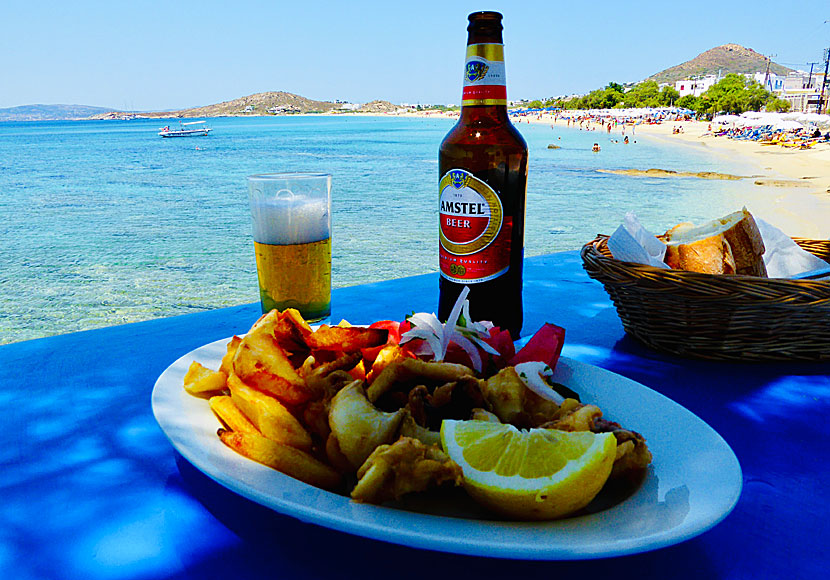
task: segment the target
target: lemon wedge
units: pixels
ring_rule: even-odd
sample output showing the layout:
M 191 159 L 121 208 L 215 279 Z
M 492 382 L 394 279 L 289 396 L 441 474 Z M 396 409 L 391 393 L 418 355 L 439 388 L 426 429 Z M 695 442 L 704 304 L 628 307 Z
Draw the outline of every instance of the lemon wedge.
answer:
M 525 520 L 543 520 L 560 518 L 584 507 L 597 495 L 609 477 L 616 454 L 616 439 L 612 433 L 568 432 L 551 429 L 520 430 L 511 425 L 487 421 L 444 420 L 441 427 L 441 441 L 445 452 L 462 468 L 464 488 L 476 501 L 494 511 L 510 517 Z

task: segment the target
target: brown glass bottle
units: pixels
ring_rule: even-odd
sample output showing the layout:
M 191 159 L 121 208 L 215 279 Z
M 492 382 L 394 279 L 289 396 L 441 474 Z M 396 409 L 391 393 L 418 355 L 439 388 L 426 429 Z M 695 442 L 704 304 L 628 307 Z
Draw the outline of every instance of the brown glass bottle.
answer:
M 528 153 L 524 139 L 511 123 L 508 116 L 504 67 L 501 14 L 494 12 L 478 12 L 469 15 L 468 37 L 461 114 L 458 122 L 445 137 L 439 149 L 439 217 L 439 258 L 440 272 L 438 317 L 445 322 L 462 288 L 469 286 L 470 316 L 475 321 L 488 320 L 510 332 L 515 341 L 519 336 L 522 324 L 522 274 L 524 243 L 524 227 Z

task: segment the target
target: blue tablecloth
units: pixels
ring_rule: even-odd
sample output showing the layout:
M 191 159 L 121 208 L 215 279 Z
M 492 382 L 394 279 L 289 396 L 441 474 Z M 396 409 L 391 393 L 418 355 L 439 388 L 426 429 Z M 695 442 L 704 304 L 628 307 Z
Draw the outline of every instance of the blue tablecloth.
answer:
M 0 576 L 20 580 L 47 578 L 282 578 L 424 578 L 603 576 L 650 578 L 807 578 L 822 576 L 828 568 L 830 454 L 826 445 L 830 407 L 830 364 L 721 364 L 660 355 L 626 336 L 603 287 L 587 278 L 575 251 L 527 259 L 525 279 L 525 335 L 549 321 L 568 329 L 564 354 L 630 377 L 674 399 L 715 428 L 735 451 L 743 471 L 743 493 L 734 511 L 713 529 L 681 544 L 633 556 L 574 562 L 521 562 L 424 551 L 335 532 L 270 511 L 219 486 L 177 455 L 152 417 L 150 395 L 157 376 L 180 355 L 208 342 L 246 331 L 259 314 L 259 304 L 253 304 L 0 346 L 0 498 Z M 332 320 L 344 318 L 356 324 L 382 319 L 401 319 L 412 311 L 435 311 L 437 299 L 437 275 L 427 275 L 335 290 Z

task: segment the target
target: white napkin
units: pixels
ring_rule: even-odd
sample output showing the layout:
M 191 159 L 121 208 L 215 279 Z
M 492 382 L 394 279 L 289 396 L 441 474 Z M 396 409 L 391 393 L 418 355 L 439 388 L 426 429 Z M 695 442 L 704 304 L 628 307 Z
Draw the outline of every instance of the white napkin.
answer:
M 763 257 L 769 278 L 791 278 L 810 271 L 828 268 L 828 264 L 800 247 L 783 231 L 763 220 L 755 218 L 755 220 L 764 242 L 765 252 Z
M 615 259 L 623 261 L 640 263 L 660 268 L 669 268 L 663 261 L 666 250 L 665 244 L 642 226 L 633 212 L 629 212 L 625 215 L 623 223 L 609 238 L 607 242 L 608 247 Z

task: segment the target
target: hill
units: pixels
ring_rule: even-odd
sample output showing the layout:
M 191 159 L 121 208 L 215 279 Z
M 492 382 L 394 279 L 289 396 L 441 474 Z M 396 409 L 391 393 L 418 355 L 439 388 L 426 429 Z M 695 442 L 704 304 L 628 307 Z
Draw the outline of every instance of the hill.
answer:
M 183 118 L 258 115 L 266 115 L 273 112 L 284 113 L 324 113 L 342 107 L 339 103 L 312 100 L 295 94 L 280 91 L 278 92 L 264 92 L 238 98 L 230 101 L 199 107 L 165 112 L 143 113 L 142 116 L 153 117 L 172 117 Z
M 88 117 L 112 111 L 111 109 L 91 106 L 79 105 L 68 105 L 62 104 L 52 105 L 35 104 L 12 107 L 10 108 L 0 108 L 0 121 L 32 121 L 55 120 L 72 120 L 88 118 Z
M 313 100 L 294 94 L 280 91 L 259 93 L 216 104 L 193 108 L 172 111 L 140 113 L 143 118 L 205 118 L 225 116 L 255 116 L 279 114 L 293 114 L 326 113 L 341 109 L 345 103 Z M 387 113 L 396 111 L 399 107 L 388 102 L 376 100 L 365 104 L 356 109 L 351 108 L 347 110 L 365 113 Z M 94 119 L 119 119 L 123 114 L 116 112 L 94 115 Z
M 751 49 L 735 44 L 725 44 L 711 49 L 686 62 L 669 68 L 650 76 L 645 80 L 654 80 L 660 83 L 671 83 L 694 76 L 703 76 L 713 74 L 722 76 L 729 73 L 750 74 L 757 72 L 765 72 L 767 67 L 767 58 Z M 770 72 L 784 76 L 793 70 L 775 63 L 770 63 Z

